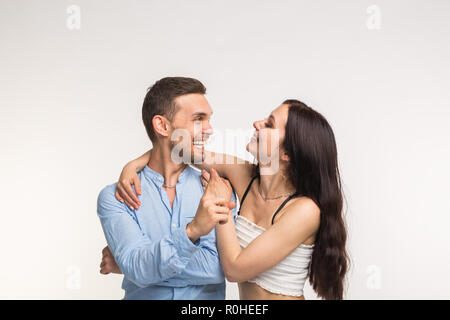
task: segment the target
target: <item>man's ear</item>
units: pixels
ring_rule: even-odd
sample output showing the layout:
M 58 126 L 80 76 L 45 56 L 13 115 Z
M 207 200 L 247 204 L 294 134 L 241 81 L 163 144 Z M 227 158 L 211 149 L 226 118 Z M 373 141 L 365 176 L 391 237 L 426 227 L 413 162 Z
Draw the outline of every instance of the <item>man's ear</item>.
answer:
M 167 137 L 169 136 L 169 132 L 170 124 L 168 120 L 163 116 L 159 115 L 155 115 L 152 120 L 152 124 L 155 132 L 165 137 Z

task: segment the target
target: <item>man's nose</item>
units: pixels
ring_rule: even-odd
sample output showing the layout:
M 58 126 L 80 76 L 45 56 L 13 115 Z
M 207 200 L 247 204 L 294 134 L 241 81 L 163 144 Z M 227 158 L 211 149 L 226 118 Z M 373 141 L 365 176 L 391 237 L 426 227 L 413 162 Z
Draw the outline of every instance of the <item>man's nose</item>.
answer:
M 210 123 L 209 120 L 203 128 L 203 134 L 212 135 L 213 133 L 213 128 Z

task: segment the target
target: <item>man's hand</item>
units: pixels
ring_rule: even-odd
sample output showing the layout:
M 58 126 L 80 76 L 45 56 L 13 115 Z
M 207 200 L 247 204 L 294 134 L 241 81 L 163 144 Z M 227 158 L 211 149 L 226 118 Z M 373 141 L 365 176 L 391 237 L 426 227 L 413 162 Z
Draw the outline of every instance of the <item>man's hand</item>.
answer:
M 213 194 L 217 197 L 221 198 L 230 199 L 232 194 L 232 189 L 231 185 L 228 180 L 219 176 L 216 170 L 212 169 L 210 173 L 215 174 L 214 177 L 213 181 L 214 185 L 212 188 Z M 206 171 L 207 170 L 202 169 L 201 173 L 201 177 L 200 177 L 203 190 L 206 192 L 206 189 L 208 185 L 211 180 L 211 174 Z
M 211 168 L 211 173 L 209 181 L 205 191 L 201 199 L 195 218 L 187 225 L 186 230 L 188 236 L 191 241 L 194 242 L 202 236 L 210 233 L 217 223 L 226 223 L 231 212 L 231 210 L 236 204 L 230 200 L 232 192 L 231 184 L 226 180 L 221 178 L 215 170 Z
M 100 265 L 100 273 L 103 274 L 107 274 L 111 273 L 122 274 L 108 246 L 102 250 L 102 261 Z
M 205 191 L 210 179 L 210 175 L 206 170 L 202 169 L 201 172 L 201 177 L 200 177 L 203 190 L 204 191 Z

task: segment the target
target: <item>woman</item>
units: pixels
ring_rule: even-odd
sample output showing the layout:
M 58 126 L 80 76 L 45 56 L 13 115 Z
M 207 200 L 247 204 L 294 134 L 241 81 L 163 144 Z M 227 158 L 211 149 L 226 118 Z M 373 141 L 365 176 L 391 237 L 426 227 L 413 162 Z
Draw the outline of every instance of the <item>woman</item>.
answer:
M 304 299 L 303 287 L 307 277 L 319 297 L 326 299 L 343 299 L 344 280 L 348 267 L 348 259 L 345 246 L 347 235 L 342 213 L 343 203 L 337 158 L 337 150 L 334 135 L 330 126 L 323 116 L 298 100 L 286 100 L 265 119 L 254 123 L 255 134 L 246 147 L 259 163 L 255 165 L 235 158 L 232 164 L 201 163 L 201 167 L 211 172 L 210 184 L 205 192 L 212 189 L 223 190 L 225 185 L 230 188 L 218 175 L 227 178 L 231 183 L 240 201 L 240 208 L 235 222 L 230 218 L 227 223 L 216 225 L 217 243 L 224 272 L 229 281 L 239 282 L 240 299 Z M 137 181 L 137 172 L 146 165 L 148 160 L 148 153 L 129 163 L 123 170 L 120 181 Z M 130 186 L 119 182 L 116 195 L 121 201 L 135 197 Z M 207 152 L 206 157 L 217 158 L 216 154 Z M 204 171 L 202 176 L 205 181 L 210 177 Z

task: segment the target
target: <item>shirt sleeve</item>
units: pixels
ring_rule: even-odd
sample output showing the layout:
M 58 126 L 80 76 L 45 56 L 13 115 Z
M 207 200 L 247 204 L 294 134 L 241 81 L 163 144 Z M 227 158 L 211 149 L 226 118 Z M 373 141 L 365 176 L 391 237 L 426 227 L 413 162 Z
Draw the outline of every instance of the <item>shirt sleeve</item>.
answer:
M 184 270 L 173 278 L 166 281 L 166 285 L 172 286 L 189 285 L 202 285 L 223 283 L 225 277 L 220 262 L 215 241 L 210 241 L 207 236 L 200 238 L 199 246 L 202 248 L 196 251 L 189 263 Z M 214 228 L 212 233 L 215 233 Z M 165 285 L 164 283 L 160 285 Z
M 117 200 L 114 195 L 115 184 L 107 187 L 102 190 L 99 195 L 97 205 L 97 212 L 109 247 L 122 273 L 130 280 L 140 287 L 144 287 L 165 281 L 181 273 L 186 267 L 194 255 L 202 248 L 198 239 L 195 244 L 191 242 L 186 233 L 185 226 L 175 230 L 172 234 L 169 234 L 157 242 L 151 241 L 142 231 L 137 221 L 129 211 L 125 205 Z M 202 280 L 198 278 L 191 281 L 198 281 Z M 204 274 L 200 273 L 197 275 L 201 276 Z

